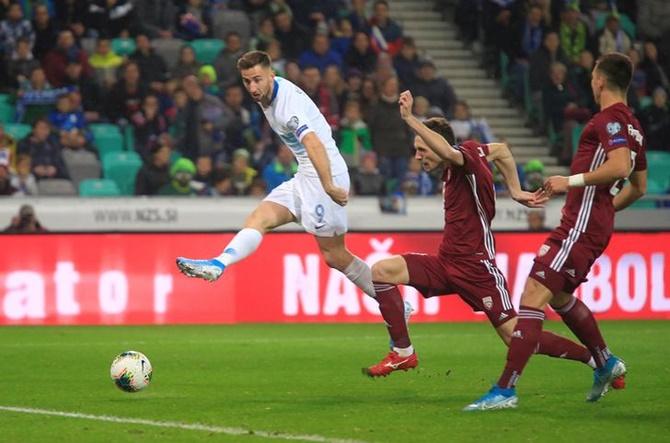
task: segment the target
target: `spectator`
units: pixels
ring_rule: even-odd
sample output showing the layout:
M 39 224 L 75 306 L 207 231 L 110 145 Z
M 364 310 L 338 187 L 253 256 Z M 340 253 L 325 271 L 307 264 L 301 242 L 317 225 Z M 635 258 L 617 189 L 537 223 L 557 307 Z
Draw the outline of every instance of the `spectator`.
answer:
M 21 85 L 26 83 L 32 72 L 34 70 L 41 67 L 39 61 L 36 61 L 31 51 L 30 42 L 27 38 L 23 37 L 18 40 L 15 51 L 11 56 L 7 63 L 8 78 L 11 85 L 17 88 Z
M 413 156 L 409 161 L 408 169 L 402 182 L 401 186 L 402 192 L 408 195 L 426 196 L 432 194 L 433 188 L 433 183 L 429 174 L 423 170 L 422 166 L 420 161 Z
M 599 44 L 599 51 L 600 55 L 607 54 L 613 52 L 627 53 L 632 45 L 631 39 L 620 27 L 618 15 L 612 14 L 607 17 L 604 29 L 598 40 Z
M 439 107 L 446 116 L 451 116 L 453 111 L 453 107 L 456 101 L 456 96 L 451 86 L 445 78 L 436 76 L 436 69 L 432 61 L 426 60 L 421 63 L 418 73 L 418 78 L 411 89 L 414 96 L 422 96 L 428 99 L 431 105 Z
M 58 29 L 65 30 L 70 30 L 77 39 L 83 38 L 86 31 L 85 23 L 88 17 L 88 12 L 89 2 L 85 0 L 55 0 L 56 20 L 56 25 Z
M 165 137 L 157 140 L 152 144 L 148 156 L 137 174 L 135 182 L 135 195 L 157 195 L 160 189 L 167 185 L 170 180 L 170 173 L 169 168 L 170 164 L 171 148 L 169 143 L 167 143 Z
M 640 65 L 640 69 L 644 71 L 646 75 L 646 79 L 647 95 L 651 95 L 658 87 L 663 87 L 666 91 L 670 90 L 670 83 L 667 74 L 659 63 L 658 58 L 658 51 L 656 45 L 651 41 L 644 42 L 644 59 Z
M 18 216 L 13 217 L 10 225 L 5 230 L 5 232 L 17 234 L 18 233 L 37 233 L 46 232 L 46 230 L 36 218 L 34 208 L 30 205 L 25 204 L 20 207 Z
M 368 33 L 371 37 L 372 47 L 377 53 L 382 52 L 388 52 L 391 56 L 395 56 L 399 51 L 402 43 L 403 31 L 399 24 L 390 18 L 389 13 L 389 6 L 387 0 L 375 0 L 373 8 L 373 16 L 370 20 L 369 24 Z
M 306 47 L 307 36 L 307 32 L 303 30 L 301 26 L 295 23 L 292 16 L 286 10 L 281 10 L 274 15 L 275 31 L 277 39 L 281 44 L 282 51 L 288 59 L 296 59 L 302 54 Z
M 328 89 L 330 93 L 337 101 L 339 110 L 340 104 L 343 103 L 343 100 L 346 87 L 344 80 L 342 79 L 341 70 L 335 65 L 331 65 L 326 68 L 324 72 L 323 79 L 324 86 Z
M 345 103 L 351 100 L 355 101 L 360 102 L 362 96 L 361 91 L 363 82 L 363 78 L 362 74 L 359 70 L 355 69 L 348 70 L 344 91 L 341 99 L 341 103 Z
M 640 120 L 645 132 L 647 148 L 649 150 L 660 150 L 670 152 L 670 115 L 667 105 L 667 93 L 662 87 L 657 87 L 653 94 L 653 104 L 647 108 L 643 110 L 640 116 Z
M 350 169 L 358 167 L 362 156 L 365 152 L 370 152 L 372 147 L 370 131 L 367 125 L 362 118 L 360 106 L 358 101 L 351 100 L 346 102 L 344 109 L 344 118 L 342 119 L 339 134 L 339 141 L 338 146 L 345 161 Z
M 383 84 L 385 80 L 391 77 L 397 77 L 395 70 L 393 66 L 393 61 L 391 56 L 387 53 L 383 52 L 378 55 L 377 58 L 374 72 L 372 76 L 378 84 Z
M 534 52 L 541 47 L 545 31 L 542 15 L 542 10 L 538 5 L 533 5 L 529 9 L 525 19 L 519 28 L 517 34 L 513 37 L 512 56 L 514 60 L 511 64 L 510 71 L 512 82 L 513 99 L 519 102 L 523 100 L 524 94 L 524 79 L 529 68 L 529 59 Z
M 321 75 L 319 69 L 313 66 L 309 66 L 303 69 L 303 80 L 302 85 L 303 89 L 316 105 L 319 109 L 331 127 L 332 130 L 336 130 L 339 124 L 339 105 L 336 98 L 331 93 L 321 82 Z
M 431 109 L 429 101 L 423 96 L 415 97 L 414 102 L 413 114 L 421 121 L 423 122 L 429 118 L 430 118 L 429 114 Z M 458 110 L 458 101 L 456 107 L 456 113 Z M 450 121 L 451 124 L 454 121 Z
M 168 76 L 168 70 L 166 62 L 163 57 L 155 52 L 147 35 L 143 34 L 138 34 L 135 39 L 136 45 L 136 50 L 130 55 L 130 59 L 138 65 L 143 80 L 153 92 L 162 93 L 165 89 L 166 83 Z
M 330 48 L 330 42 L 328 36 L 324 34 L 317 34 L 313 37 L 311 49 L 305 51 L 300 55 L 299 62 L 300 66 L 304 69 L 308 66 L 316 66 L 322 73 L 328 65 L 335 65 L 342 69 L 342 60 L 341 56 Z
M 48 7 L 43 4 L 37 4 L 33 6 L 34 18 L 32 22 L 32 26 L 35 32 L 35 39 L 32 51 L 35 59 L 40 60 L 52 49 L 53 49 L 57 40 L 57 28 L 49 14 Z
M 227 152 L 231 153 L 236 149 L 243 147 L 251 150 L 256 141 L 255 131 L 252 127 L 252 115 L 250 111 L 244 107 L 244 94 L 241 86 L 236 84 L 228 87 L 225 92 L 224 97 L 224 108 L 225 142 Z
M 549 84 L 549 68 L 554 62 L 559 62 L 567 66 L 569 62 L 559 45 L 560 45 L 559 37 L 556 32 L 551 31 L 546 33 L 544 37 L 543 46 L 533 53 L 530 58 L 529 65 L 529 80 L 530 88 L 533 93 L 537 93 L 541 92 L 543 88 Z
M 244 51 L 242 47 L 242 41 L 240 35 L 236 32 L 228 32 L 225 38 L 226 46 L 220 53 L 215 60 L 213 64 L 218 75 L 219 81 L 219 87 L 223 90 L 229 86 L 234 84 L 239 83 L 239 75 L 237 69 L 237 61 Z
M 295 84 L 300 85 L 302 82 L 302 72 L 296 60 L 288 60 L 284 66 L 285 78 Z
M 586 24 L 581 19 L 581 15 L 578 4 L 572 3 L 567 8 L 562 17 L 559 31 L 560 35 L 560 44 L 565 54 L 572 64 L 578 64 L 581 52 L 588 48 L 589 41 L 589 31 Z
M 47 78 L 54 87 L 60 87 L 64 85 L 66 81 L 66 68 L 69 63 L 77 63 L 81 65 L 82 72 L 82 76 L 88 76 L 92 75 L 92 69 L 89 63 L 87 54 L 76 46 L 73 33 L 67 29 L 59 33 L 57 46 L 46 54 L 42 63 L 45 68 Z
M 647 38 L 656 40 L 662 37 L 670 29 L 669 25 L 670 21 L 670 4 L 665 0 L 640 0 L 638 6 L 637 22 L 640 33 Z
M 97 31 L 98 35 L 110 38 L 124 37 L 128 35 L 134 22 L 135 18 L 134 3 L 129 0 L 93 0 L 88 7 L 88 21 L 91 29 Z
M 51 129 L 47 120 L 39 119 L 33 125 L 32 132 L 24 139 L 19 144 L 18 151 L 19 155 L 26 154 L 30 156 L 32 160 L 32 172 L 38 180 L 53 178 L 69 178 L 61 153 L 62 148 L 58 139 L 55 135 L 51 134 Z
M 58 96 L 69 91 L 64 88 L 54 89 L 47 81 L 44 71 L 41 67 L 37 67 L 30 73 L 30 81 L 21 85 L 19 92 L 19 99 L 17 103 L 17 120 L 29 123 L 33 123 L 37 119 L 44 117 L 49 113 L 55 103 Z
M 401 89 L 409 89 L 417 80 L 417 72 L 420 66 L 420 61 L 415 43 L 413 38 L 407 36 L 402 39 L 402 45 L 399 53 L 394 57 L 393 61 L 395 70 L 399 78 Z
M 218 197 L 231 196 L 235 195 L 235 191 L 233 185 L 230 170 L 229 168 L 220 168 L 215 171 L 213 175 L 213 185 L 210 191 L 210 195 L 214 197 Z
M 368 152 L 362 156 L 360 166 L 352 175 L 352 186 L 355 194 L 363 196 L 382 196 L 385 192 L 385 177 L 382 175 L 377 167 L 377 155 L 373 152 Z
M 97 83 L 101 85 L 106 89 L 110 89 L 116 82 L 116 73 L 118 69 L 124 62 L 124 58 L 115 53 L 111 47 L 111 41 L 107 38 L 99 38 L 96 43 L 96 47 L 94 52 L 89 59 L 90 66 L 94 69 L 94 73 Z
M 179 38 L 190 40 L 201 38 L 206 38 L 211 36 L 211 19 L 209 5 L 205 0 L 185 0 L 180 8 L 177 17 L 176 30 Z
M 17 190 L 15 194 L 17 196 L 34 196 L 38 195 L 37 181 L 31 171 L 32 169 L 32 161 L 29 155 L 23 154 L 17 160 L 16 173 L 11 175 L 11 186 Z
M 250 187 L 249 186 L 248 195 L 251 197 L 262 198 L 267 195 L 266 188 L 267 190 L 267 185 L 262 178 L 257 177 L 254 178 Z
M 262 173 L 262 177 L 266 184 L 266 190 L 268 194 L 270 192 L 282 183 L 291 179 L 297 173 L 297 164 L 291 150 L 283 143 L 279 145 L 277 154 L 274 160 L 263 169 Z
M 86 132 L 87 124 L 84 114 L 74 108 L 70 94 L 62 94 L 57 100 L 55 109 L 49 114 L 49 121 L 54 129 L 61 133 L 68 133 L 74 131 L 81 133 Z
M 192 187 L 197 191 L 199 195 L 209 195 L 211 192 L 211 187 L 213 184 L 213 172 L 212 157 L 208 156 L 202 156 L 197 158 L 195 165 L 196 165 L 196 172 L 192 182 Z
M 192 196 L 196 194 L 196 191 L 193 187 L 191 182 L 196 172 L 196 168 L 193 162 L 187 158 L 179 158 L 170 168 L 170 181 L 159 189 L 158 195 L 171 196 Z
M 22 8 L 19 2 L 14 2 L 9 4 L 5 20 L 0 21 L 0 53 L 2 53 L 2 58 L 9 58 L 15 51 L 18 40 L 23 37 L 28 39 L 31 47 L 34 45 L 35 35 L 30 21 L 24 19 Z
M 566 80 L 567 74 L 566 66 L 561 63 L 557 62 L 550 66 L 550 84 L 545 87 L 542 93 L 542 99 L 545 117 L 548 123 L 552 124 L 555 131 L 559 132 L 563 129 L 564 115 L 564 110 L 570 103 L 574 104 L 578 99 L 576 91 L 570 88 Z
M 331 41 L 331 46 L 332 50 L 339 54 L 341 58 L 344 58 L 351 46 L 354 33 L 353 29 L 349 20 L 345 18 L 339 20 L 337 28 L 333 32 L 333 37 Z
M 281 45 L 278 40 L 274 39 L 268 43 L 266 51 L 270 57 L 271 61 L 271 66 L 277 75 L 284 77 L 287 61 L 284 57 L 282 52 Z
M 106 101 L 106 116 L 114 122 L 127 122 L 131 120 L 133 115 L 141 109 L 142 102 L 147 94 L 147 88 L 141 81 L 139 68 L 137 63 L 130 61 L 125 64 L 123 71 L 121 80 L 117 82 L 109 92 Z
M 490 128 L 485 119 L 474 119 L 471 115 L 469 105 L 464 101 L 457 101 L 454 112 L 454 118 L 450 122 L 452 128 L 457 141 L 461 142 L 467 140 L 473 139 L 485 143 L 489 143 L 493 142 L 493 136 Z
M 585 49 L 580 55 L 578 65 L 572 65 L 569 73 L 570 77 L 570 83 L 575 86 L 580 106 L 587 108 L 593 112 L 597 112 L 597 107 L 594 100 L 591 85 L 591 78 L 594 65 L 594 58 L 592 53 Z
M 379 99 L 379 93 L 376 82 L 371 78 L 365 78 L 362 83 L 361 88 L 361 98 L 360 100 L 362 112 L 364 116 L 368 115 L 371 108 L 378 103 Z
M 78 109 L 80 104 L 86 120 L 90 122 L 96 121 L 100 119 L 100 113 L 103 107 L 102 93 L 96 82 L 94 82 L 92 78 L 82 75 L 82 66 L 79 62 L 75 61 L 67 64 L 65 72 L 65 85 L 69 90 L 76 89 L 77 93 L 70 96 L 74 98 L 76 94 L 79 103 L 73 106 Z
M 234 151 L 232 158 L 232 169 L 231 174 L 233 186 L 236 195 L 246 195 L 253 180 L 256 177 L 257 173 L 254 169 L 249 166 L 249 152 L 245 149 L 238 149 Z
M 172 38 L 177 12 L 177 7 L 172 1 L 156 0 L 143 0 L 134 2 L 136 21 L 139 26 L 138 34 L 144 34 L 153 38 Z
M 9 134 L 5 132 L 3 122 L 0 121 L 0 152 L 6 151 L 10 162 L 10 170 L 15 170 L 16 166 L 17 152 L 17 143 L 15 139 Z
M 538 210 L 531 210 L 527 212 L 528 231 L 533 232 L 540 232 L 546 230 L 545 223 L 545 214 L 543 208 Z
M 192 47 L 188 45 L 185 45 L 180 48 L 179 58 L 175 66 L 171 72 L 171 79 L 182 80 L 186 77 L 192 75 L 197 75 L 202 64 L 196 60 L 195 53 Z
M 376 61 L 376 56 L 370 45 L 370 41 L 368 35 L 364 32 L 360 31 L 355 33 L 352 43 L 344 57 L 344 61 L 347 71 L 355 69 L 366 74 L 372 73 L 374 69 Z
M 352 29 L 356 32 L 362 31 L 365 32 L 368 26 L 368 21 L 366 9 L 366 0 L 351 0 L 351 5 L 349 9 L 350 13 L 347 17 L 352 26 Z
M 410 153 L 411 142 L 410 135 L 403 122 L 398 111 L 398 100 L 399 96 L 398 79 L 390 76 L 382 85 L 380 100 L 370 108 L 367 120 L 370 130 L 373 148 L 378 156 L 380 170 L 383 176 L 395 180 L 398 186 L 406 173 L 408 160 Z
M 203 65 L 200 69 L 198 73 L 198 79 L 202 87 L 206 94 L 217 96 L 219 95 L 220 91 L 219 87 L 217 83 L 217 79 L 218 79 L 215 68 L 211 65 Z
M 525 191 L 534 192 L 543 187 L 545 179 L 544 174 L 544 170 L 545 168 L 543 162 L 537 159 L 531 159 L 523 166 L 523 178 L 522 187 Z
M 205 93 L 195 76 L 187 76 L 182 83 L 188 98 L 188 102 L 185 108 L 178 113 L 176 124 L 183 126 L 184 132 L 178 142 L 181 153 L 190 159 L 194 160 L 201 156 L 213 155 L 222 150 L 224 141 L 224 129 L 225 119 L 223 103 L 216 97 Z
M 647 96 L 647 87 L 646 72 L 640 68 L 641 57 L 639 52 L 635 47 L 631 47 L 628 51 L 627 54 L 633 66 L 633 73 L 629 90 L 631 90 L 636 95 L 638 99 Z
M 166 118 L 160 112 L 159 100 L 157 96 L 150 94 L 144 97 L 141 109 L 135 112 L 132 116 L 130 121 L 134 129 L 135 150 L 139 152 L 144 158 L 148 157 L 150 147 L 156 144 L 160 135 L 168 132 L 168 124 Z
M 268 16 L 262 18 L 258 25 L 258 29 L 255 35 L 251 40 L 249 46 L 251 50 L 267 51 L 268 46 L 272 40 L 276 40 L 275 33 L 274 23 L 272 17 Z
M 12 185 L 11 180 L 9 168 L 10 164 L 9 154 L 8 150 L 0 150 L 0 196 L 9 196 L 13 195 L 17 192 L 17 188 Z

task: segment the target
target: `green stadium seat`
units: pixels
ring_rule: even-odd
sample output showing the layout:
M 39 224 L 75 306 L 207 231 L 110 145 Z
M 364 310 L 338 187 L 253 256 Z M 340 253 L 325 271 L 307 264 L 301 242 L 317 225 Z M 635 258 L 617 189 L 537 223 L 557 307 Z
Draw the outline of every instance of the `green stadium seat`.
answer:
M 16 112 L 15 107 L 13 104 L 6 102 L 0 102 L 0 122 L 6 123 L 14 121 Z
M 191 47 L 193 48 L 198 61 L 204 64 L 211 64 L 215 60 L 219 53 L 226 45 L 220 39 L 197 39 L 190 42 Z
M 124 38 L 114 38 L 111 43 L 113 51 L 119 55 L 124 56 L 132 54 L 136 49 L 136 45 L 134 39 Z
M 0 103 L 6 103 L 10 104 L 13 102 L 12 97 L 10 94 L 0 94 Z
M 105 154 L 103 158 L 103 174 L 105 178 L 110 179 L 116 182 L 122 195 L 133 195 L 134 189 L 135 179 L 138 171 L 142 165 L 142 161 L 139 155 L 135 152 L 110 152 Z
M 85 179 L 79 185 L 79 195 L 83 197 L 108 197 L 121 195 L 121 192 L 116 182 L 109 179 Z
M 123 151 L 124 147 L 124 141 L 123 136 L 117 126 L 113 124 L 103 123 L 90 124 L 89 127 L 93 136 L 93 143 L 99 153 L 101 158 L 105 156 L 106 153 L 113 152 Z
M 32 129 L 30 125 L 21 123 L 5 123 L 4 128 L 5 132 L 14 138 L 17 142 L 22 139 L 26 137 L 27 135 L 31 133 Z
M 134 141 L 135 133 L 134 128 L 130 125 L 129 125 L 125 127 L 124 131 L 124 135 L 125 147 L 127 151 L 134 151 L 135 149 L 135 145 Z
M 581 134 L 584 128 L 584 125 L 577 124 L 579 125 L 574 126 L 572 130 L 571 135 L 572 150 L 573 154 L 577 151 Z
M 646 154 L 648 169 L 648 177 L 649 181 L 653 181 L 663 188 L 666 192 L 670 187 L 670 153 L 661 151 L 648 151 Z

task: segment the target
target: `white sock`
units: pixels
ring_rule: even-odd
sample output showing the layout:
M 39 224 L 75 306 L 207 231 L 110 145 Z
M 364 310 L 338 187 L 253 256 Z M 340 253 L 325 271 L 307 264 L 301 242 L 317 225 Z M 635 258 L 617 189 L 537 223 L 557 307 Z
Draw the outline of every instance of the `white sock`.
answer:
M 376 297 L 374 286 L 372 280 L 371 269 L 367 264 L 355 255 L 353 261 L 347 266 L 343 272 L 347 278 L 351 281 L 365 293 L 374 298 Z
M 414 352 L 413 346 L 412 345 L 408 346 L 410 347 L 404 348 L 393 347 L 393 350 L 401 357 L 407 357 L 411 356 Z
M 257 230 L 249 228 L 245 228 L 240 230 L 225 248 L 222 254 L 214 258 L 224 264 L 226 267 L 245 258 L 254 252 L 261 243 L 263 235 Z
M 595 360 L 592 356 L 589 361 L 587 363 L 592 369 L 596 369 L 597 367 Z

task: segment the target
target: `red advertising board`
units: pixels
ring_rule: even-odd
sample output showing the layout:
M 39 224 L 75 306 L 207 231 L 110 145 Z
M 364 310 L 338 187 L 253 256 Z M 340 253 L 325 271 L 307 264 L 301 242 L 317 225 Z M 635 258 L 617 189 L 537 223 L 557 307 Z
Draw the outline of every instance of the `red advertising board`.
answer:
M 300 233 L 277 233 L 266 236 L 259 250 L 246 260 L 227 269 L 223 278 L 213 284 L 183 276 L 175 269 L 174 258 L 179 255 L 201 257 L 217 255 L 233 234 L 79 234 L 19 236 L 0 236 L 0 324 L 141 324 L 265 322 L 377 322 L 381 320 L 375 301 L 364 295 L 340 273 L 324 266 L 313 237 Z M 670 233 L 616 233 L 606 252 L 594 267 L 588 281 L 576 292 L 602 319 L 670 319 L 670 268 L 666 264 L 670 247 Z M 399 233 L 353 233 L 348 236 L 348 248 L 371 264 L 390 255 L 409 251 L 434 253 L 441 239 L 441 233 Z M 497 263 L 506 277 L 516 306 L 535 253 L 546 235 L 526 233 L 497 233 Z M 413 288 L 403 288 L 404 294 L 417 310 L 411 321 L 483 321 L 485 316 L 474 313 L 454 295 L 423 300 Z

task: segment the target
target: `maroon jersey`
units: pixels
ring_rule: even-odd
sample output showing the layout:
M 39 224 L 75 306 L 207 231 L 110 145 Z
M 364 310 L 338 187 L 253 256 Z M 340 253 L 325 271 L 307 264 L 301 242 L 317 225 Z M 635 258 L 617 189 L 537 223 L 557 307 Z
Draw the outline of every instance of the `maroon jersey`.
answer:
M 439 255 L 443 257 L 453 255 L 477 255 L 481 259 L 488 259 L 493 260 L 495 256 L 495 247 L 494 240 L 490 225 L 495 213 L 495 194 L 492 173 L 486 158 L 489 152 L 488 145 L 471 141 L 467 141 L 459 146 L 465 160 L 463 166 L 453 166 L 445 170 L 443 175 L 444 187 L 444 210 L 445 222 L 443 239 L 439 249 Z
M 560 271 L 574 244 L 578 242 L 592 250 L 602 252 L 607 245 L 613 231 L 614 217 L 613 197 L 618 193 L 624 184 L 624 179 L 615 183 L 603 185 L 570 188 L 563 209 L 560 226 L 552 232 L 549 239 L 560 241 L 561 247 L 551 264 L 552 269 Z M 639 171 L 647 169 L 644 141 L 640 124 L 625 103 L 618 103 L 604 109 L 593 117 L 586 125 L 580 138 L 578 148 L 571 165 L 571 174 L 583 173 L 595 170 L 605 162 L 608 153 L 616 148 L 629 147 L 631 154 L 632 170 Z

